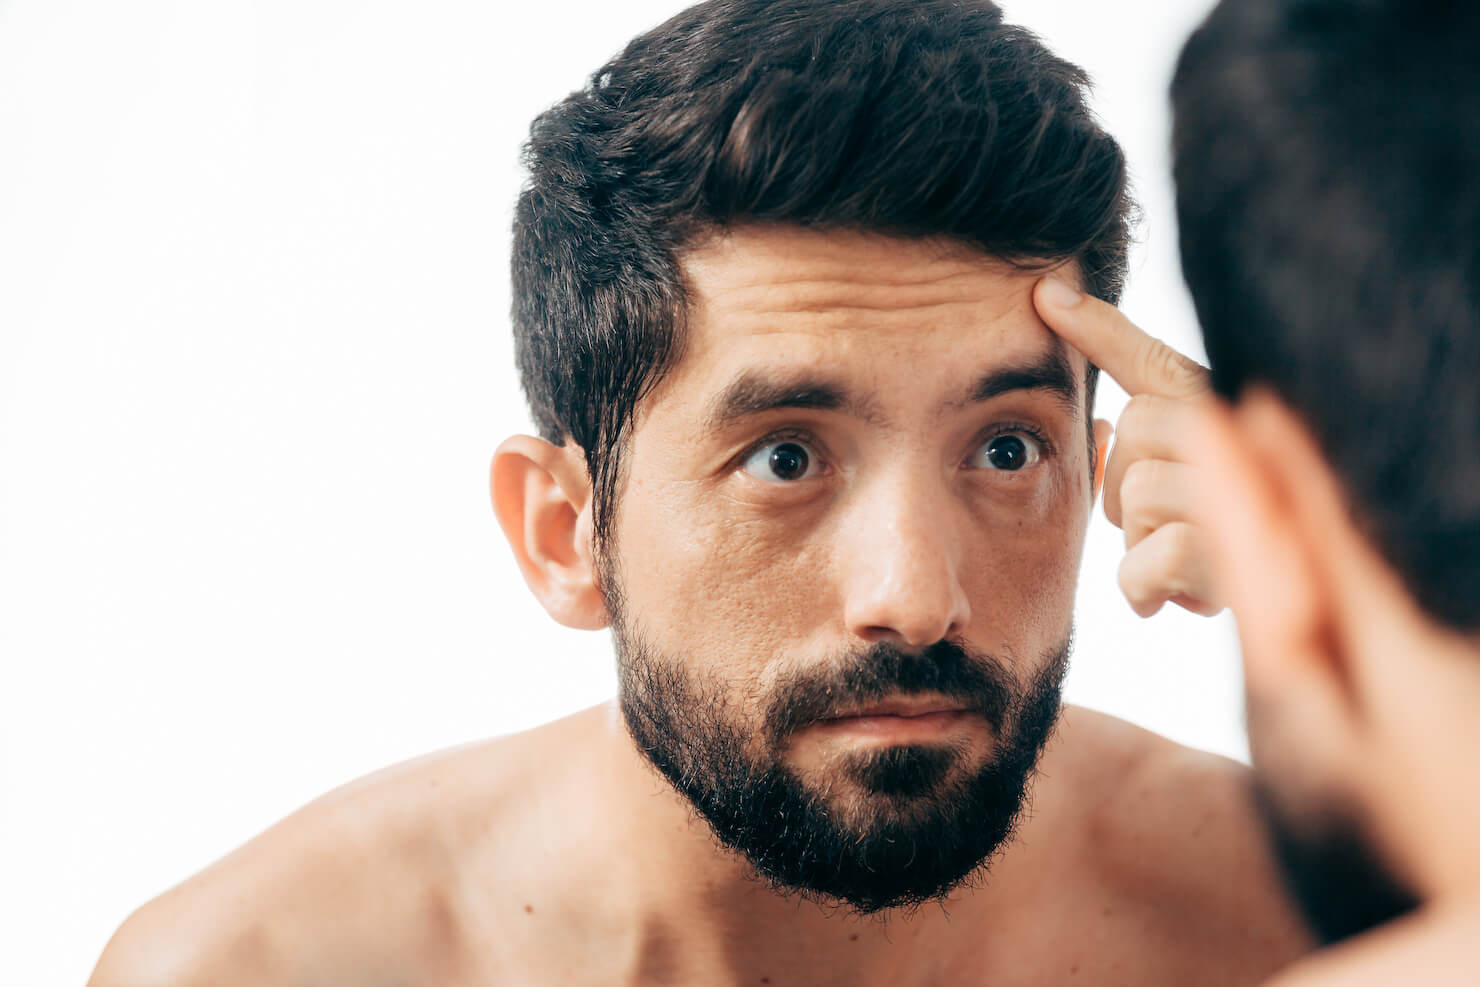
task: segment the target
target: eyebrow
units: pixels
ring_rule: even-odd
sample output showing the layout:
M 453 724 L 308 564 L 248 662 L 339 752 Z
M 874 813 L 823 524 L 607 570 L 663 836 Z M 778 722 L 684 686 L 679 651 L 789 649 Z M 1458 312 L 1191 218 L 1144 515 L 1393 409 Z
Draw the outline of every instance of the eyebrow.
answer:
M 1056 344 L 1028 362 L 995 369 L 981 376 L 968 390 L 963 397 L 947 404 L 957 408 L 988 401 L 1003 394 L 1016 391 L 1046 391 L 1058 399 L 1077 421 L 1082 413 L 1080 384 L 1062 346 Z
M 756 370 L 741 371 L 712 401 L 702 427 L 711 432 L 721 431 L 746 418 L 781 409 L 837 410 L 873 424 L 883 420 L 872 402 L 847 392 L 846 388 L 810 369 L 798 373 L 772 374 Z M 942 410 L 987 402 L 1004 394 L 1020 391 L 1049 391 L 1077 421 L 1081 417 L 1081 392 L 1073 370 L 1062 348 L 1056 346 L 1025 362 L 996 368 L 980 376 L 959 398 L 943 402 Z
M 711 431 L 719 431 L 739 420 L 778 409 L 806 409 L 843 411 L 864 420 L 877 421 L 879 416 L 871 405 L 847 394 L 844 388 L 809 371 L 794 375 L 773 375 L 754 370 L 747 370 L 735 377 L 712 402 L 704 426 Z

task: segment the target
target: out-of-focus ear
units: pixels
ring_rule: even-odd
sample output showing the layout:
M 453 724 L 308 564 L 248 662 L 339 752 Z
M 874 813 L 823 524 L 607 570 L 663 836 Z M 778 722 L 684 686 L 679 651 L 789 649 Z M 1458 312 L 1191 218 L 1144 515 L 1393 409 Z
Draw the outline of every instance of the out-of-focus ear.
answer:
M 1340 580 L 1332 577 L 1347 560 L 1352 524 L 1330 469 L 1301 421 L 1274 395 L 1254 389 L 1233 406 L 1212 401 L 1203 420 L 1203 444 L 1198 463 L 1208 481 L 1205 523 L 1219 598 L 1227 601 L 1237 618 L 1251 707 L 1277 705 L 1304 720 L 1305 733 L 1335 743 L 1348 736 L 1358 711 L 1352 691 L 1349 614 L 1342 605 Z M 1348 537 L 1338 537 L 1332 526 L 1345 526 Z
M 1093 466 L 1092 493 L 1091 504 L 1098 499 L 1103 488 L 1105 468 L 1111 440 L 1114 433 L 1114 426 L 1107 419 L 1095 419 L 1093 423 L 1093 432 L 1095 443 L 1095 460 Z
M 599 586 L 592 544 L 592 486 L 581 450 L 573 445 L 557 446 L 533 436 L 515 435 L 502 443 L 494 455 L 489 476 L 494 510 L 528 586 L 550 615 L 561 624 L 578 629 L 599 629 L 607 626 L 608 616 Z

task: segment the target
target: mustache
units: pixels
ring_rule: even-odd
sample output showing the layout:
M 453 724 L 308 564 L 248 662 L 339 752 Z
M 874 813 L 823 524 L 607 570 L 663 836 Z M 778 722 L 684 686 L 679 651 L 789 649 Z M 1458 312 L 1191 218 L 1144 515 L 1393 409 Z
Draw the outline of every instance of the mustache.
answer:
M 971 653 L 955 642 L 940 641 L 920 651 L 907 651 L 884 641 L 853 653 L 840 662 L 801 671 L 779 682 L 765 716 L 765 733 L 772 744 L 778 744 L 800 728 L 849 708 L 899 696 L 938 694 L 985 718 L 999 734 L 1022 689 L 1011 670 L 1001 661 L 986 653 Z

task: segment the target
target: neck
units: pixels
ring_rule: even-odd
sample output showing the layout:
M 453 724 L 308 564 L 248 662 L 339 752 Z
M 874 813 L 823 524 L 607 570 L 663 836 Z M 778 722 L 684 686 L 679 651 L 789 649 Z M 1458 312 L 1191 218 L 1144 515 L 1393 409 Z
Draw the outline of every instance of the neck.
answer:
M 1480 904 L 1480 848 L 1474 835 L 1480 830 L 1480 795 L 1472 785 L 1474 759 L 1480 758 L 1480 737 L 1471 737 L 1466 745 L 1455 743 L 1439 759 L 1451 762 L 1466 761 L 1464 768 L 1440 777 L 1435 769 L 1414 775 L 1393 796 L 1407 802 L 1397 810 L 1384 813 L 1379 830 L 1385 843 L 1393 847 L 1397 866 L 1426 905 L 1442 906 Z
M 930 975 L 920 967 L 923 956 L 946 961 L 949 919 L 977 896 L 966 892 L 941 905 L 862 917 L 840 905 L 813 902 L 768 888 L 739 856 L 719 846 L 710 828 L 638 751 L 627 735 L 614 703 L 603 718 L 604 748 L 611 752 L 598 801 L 614 808 L 609 817 L 614 823 L 602 838 L 612 860 L 622 860 L 620 881 L 629 891 L 621 906 L 634 980 L 682 979 L 686 981 L 723 983 L 743 971 L 741 982 L 770 982 L 812 981 L 797 974 L 815 967 L 826 974 L 816 979 L 865 985 L 906 982 L 902 972 L 894 969 L 895 957 L 909 955 L 909 979 Z M 652 965 L 678 962 L 710 964 L 684 977 L 658 976 Z
M 1377 713 L 1386 753 L 1370 797 L 1378 837 L 1398 868 L 1426 904 L 1443 908 L 1480 906 L 1480 846 L 1474 835 L 1480 828 L 1480 787 L 1472 783 L 1475 764 L 1480 758 L 1480 719 L 1474 715 L 1480 704 L 1480 659 L 1468 642 L 1430 641 L 1425 648 L 1408 651 L 1408 662 L 1387 662 L 1404 668 L 1380 685 L 1387 694 L 1387 711 Z

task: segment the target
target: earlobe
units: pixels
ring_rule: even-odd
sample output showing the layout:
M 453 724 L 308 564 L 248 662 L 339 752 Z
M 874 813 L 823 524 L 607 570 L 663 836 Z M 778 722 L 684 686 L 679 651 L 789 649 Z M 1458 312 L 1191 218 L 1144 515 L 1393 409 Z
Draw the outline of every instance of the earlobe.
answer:
M 591 486 L 583 457 L 575 446 L 557 446 L 533 436 L 517 435 L 503 442 L 495 453 L 489 476 L 494 510 L 528 586 L 552 617 L 562 624 L 579 629 L 600 629 L 608 624 L 608 616 L 599 586 L 591 538 Z

